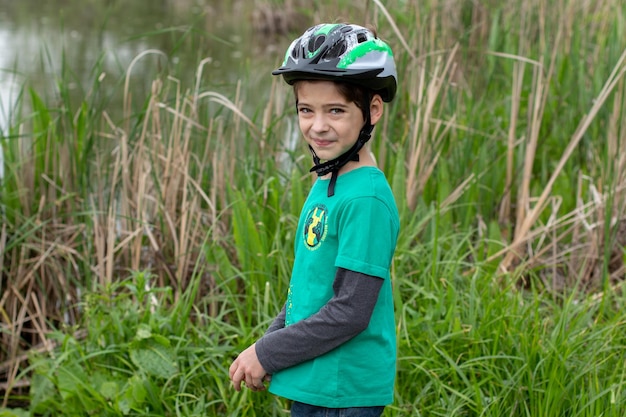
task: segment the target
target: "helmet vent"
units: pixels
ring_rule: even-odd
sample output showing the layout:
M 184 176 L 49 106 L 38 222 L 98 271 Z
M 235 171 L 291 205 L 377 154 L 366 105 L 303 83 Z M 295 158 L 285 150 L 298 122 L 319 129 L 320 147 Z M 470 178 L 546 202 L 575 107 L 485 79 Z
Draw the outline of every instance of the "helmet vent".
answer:
M 332 48 L 325 54 L 324 58 L 327 59 L 333 59 L 337 58 L 341 56 L 346 52 L 347 48 L 346 42 L 339 42 L 332 46 Z
M 324 43 L 326 39 L 326 35 L 319 35 L 312 38 L 311 38 L 309 42 L 308 47 L 309 52 L 313 53 L 319 49 Z
M 367 36 L 363 33 L 358 33 L 357 35 L 357 39 L 358 43 L 362 43 L 367 41 Z
M 292 48 L 291 53 L 291 55 L 293 59 L 298 59 L 299 52 L 301 48 L 301 41 L 298 41 L 296 45 Z

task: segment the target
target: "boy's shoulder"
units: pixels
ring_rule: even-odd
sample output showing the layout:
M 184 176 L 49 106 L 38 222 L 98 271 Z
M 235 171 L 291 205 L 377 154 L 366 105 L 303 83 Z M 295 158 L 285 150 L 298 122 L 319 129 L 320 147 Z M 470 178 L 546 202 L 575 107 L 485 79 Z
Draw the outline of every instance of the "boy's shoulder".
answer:
M 379 191 L 381 187 L 384 189 L 389 189 L 389 184 L 384 173 L 379 168 L 372 166 L 367 166 L 356 169 L 345 174 L 345 182 L 348 184 L 357 184 L 359 187 L 352 187 L 353 191 L 374 192 Z M 339 177 L 341 180 L 342 176 Z
M 309 195 L 309 201 L 323 202 L 332 206 L 343 205 L 354 199 L 365 198 L 369 197 L 384 201 L 393 200 L 393 195 L 389 184 L 384 173 L 376 167 L 370 166 L 365 166 L 342 174 L 337 178 L 336 191 L 332 197 L 327 197 L 327 190 L 329 183 L 329 179 L 318 179 L 315 183 Z

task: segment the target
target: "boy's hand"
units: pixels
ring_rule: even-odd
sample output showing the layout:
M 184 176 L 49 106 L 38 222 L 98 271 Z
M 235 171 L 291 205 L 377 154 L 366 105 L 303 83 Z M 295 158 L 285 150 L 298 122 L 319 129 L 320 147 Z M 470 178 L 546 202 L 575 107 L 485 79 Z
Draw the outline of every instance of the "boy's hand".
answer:
M 244 382 L 247 387 L 253 391 L 261 391 L 266 389 L 264 382 L 270 379 L 266 372 L 260 363 L 257 356 L 255 348 L 255 343 L 238 355 L 238 356 L 229 368 L 229 376 L 235 390 L 240 392 L 241 388 L 241 383 Z

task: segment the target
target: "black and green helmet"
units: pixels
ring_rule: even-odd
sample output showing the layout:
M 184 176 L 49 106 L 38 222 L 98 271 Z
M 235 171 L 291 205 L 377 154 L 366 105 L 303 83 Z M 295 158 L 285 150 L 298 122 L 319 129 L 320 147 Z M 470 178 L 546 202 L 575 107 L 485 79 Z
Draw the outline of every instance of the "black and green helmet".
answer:
M 271 73 L 275 75 L 282 75 L 287 84 L 292 84 L 298 80 L 306 79 L 339 80 L 363 86 L 380 94 L 382 99 L 387 102 L 391 101 L 395 95 L 397 84 L 397 73 L 391 48 L 371 31 L 363 27 L 352 24 L 320 24 L 307 29 L 303 35 L 292 42 L 285 55 L 283 65 Z

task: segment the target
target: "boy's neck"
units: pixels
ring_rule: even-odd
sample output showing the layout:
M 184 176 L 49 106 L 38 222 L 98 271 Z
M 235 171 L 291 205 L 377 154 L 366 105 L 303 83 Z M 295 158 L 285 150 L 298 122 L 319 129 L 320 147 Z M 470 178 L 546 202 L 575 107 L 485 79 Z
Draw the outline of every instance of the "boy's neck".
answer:
M 367 166 L 372 166 L 376 168 L 377 164 L 374 156 L 369 149 L 369 147 L 364 147 L 358 153 L 359 157 L 359 161 L 350 161 L 341 167 L 338 174 L 341 175 L 356 169 Z M 326 179 L 330 179 L 332 174 L 328 174 L 319 178 Z

